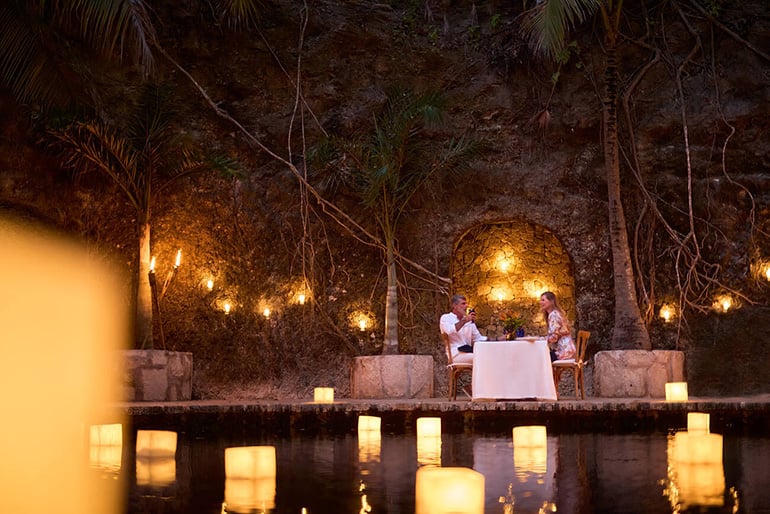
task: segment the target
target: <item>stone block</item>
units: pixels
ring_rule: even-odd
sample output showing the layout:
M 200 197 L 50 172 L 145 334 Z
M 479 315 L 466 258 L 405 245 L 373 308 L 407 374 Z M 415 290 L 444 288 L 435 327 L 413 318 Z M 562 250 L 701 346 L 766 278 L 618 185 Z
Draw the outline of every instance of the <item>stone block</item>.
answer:
M 614 350 L 598 352 L 594 357 L 593 368 L 594 395 L 600 397 L 644 397 L 665 398 L 665 382 L 684 381 L 684 355 L 682 351 L 662 350 L 647 351 L 643 350 Z
M 429 355 L 379 355 L 353 358 L 351 374 L 351 398 L 429 398 L 433 396 L 433 357 Z
M 123 389 L 126 401 L 191 401 L 192 389 L 193 360 L 190 352 L 175 352 L 163 350 L 127 350 L 122 353 L 126 364 Z

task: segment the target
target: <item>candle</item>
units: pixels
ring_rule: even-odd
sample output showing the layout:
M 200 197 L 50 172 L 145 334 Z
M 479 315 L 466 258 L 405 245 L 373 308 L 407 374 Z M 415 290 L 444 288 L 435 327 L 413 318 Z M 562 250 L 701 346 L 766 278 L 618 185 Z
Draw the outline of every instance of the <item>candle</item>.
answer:
M 181 262 L 181 254 L 182 250 L 180 249 L 179 249 L 176 256 L 175 267 L 176 268 L 178 268 L 180 266 Z
M 156 259 L 154 255 L 151 259 L 150 266 L 150 272 L 153 273 L 154 271 Z

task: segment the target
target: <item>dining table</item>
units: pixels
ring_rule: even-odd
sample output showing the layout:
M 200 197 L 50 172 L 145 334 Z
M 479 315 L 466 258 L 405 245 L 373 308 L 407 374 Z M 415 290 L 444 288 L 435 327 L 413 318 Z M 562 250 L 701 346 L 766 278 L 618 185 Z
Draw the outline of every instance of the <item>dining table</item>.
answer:
M 548 345 L 544 338 L 527 337 L 508 341 L 479 341 L 474 344 L 474 358 L 472 376 L 472 400 L 505 400 L 524 399 L 557 400 L 557 392 L 555 387 Z

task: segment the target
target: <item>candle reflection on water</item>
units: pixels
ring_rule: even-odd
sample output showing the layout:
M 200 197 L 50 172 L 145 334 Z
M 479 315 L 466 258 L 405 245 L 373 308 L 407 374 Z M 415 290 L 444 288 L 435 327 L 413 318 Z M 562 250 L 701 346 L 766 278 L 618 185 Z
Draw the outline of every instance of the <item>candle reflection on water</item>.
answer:
M 725 480 L 723 462 L 723 439 L 721 435 L 700 431 L 694 432 L 680 431 L 668 437 L 668 485 L 666 492 L 672 507 L 683 508 L 694 506 L 720 506 L 724 505 Z

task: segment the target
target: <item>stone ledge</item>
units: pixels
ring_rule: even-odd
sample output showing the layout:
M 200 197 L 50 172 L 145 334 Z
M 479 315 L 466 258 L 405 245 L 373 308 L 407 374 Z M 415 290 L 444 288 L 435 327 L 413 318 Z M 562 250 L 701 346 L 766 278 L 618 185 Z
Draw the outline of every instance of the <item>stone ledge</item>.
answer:
M 161 350 L 126 350 L 122 353 L 125 363 L 124 392 L 123 397 L 128 401 L 181 401 L 190 400 L 192 395 L 192 383 L 193 361 L 192 353 Z
M 351 398 L 431 398 L 433 394 L 433 357 L 429 355 L 378 355 L 353 358 L 351 373 Z
M 668 350 L 614 350 L 598 352 L 594 357 L 593 379 L 595 396 L 609 398 L 665 398 L 665 383 L 670 382 L 684 381 L 684 353 L 680 351 Z

